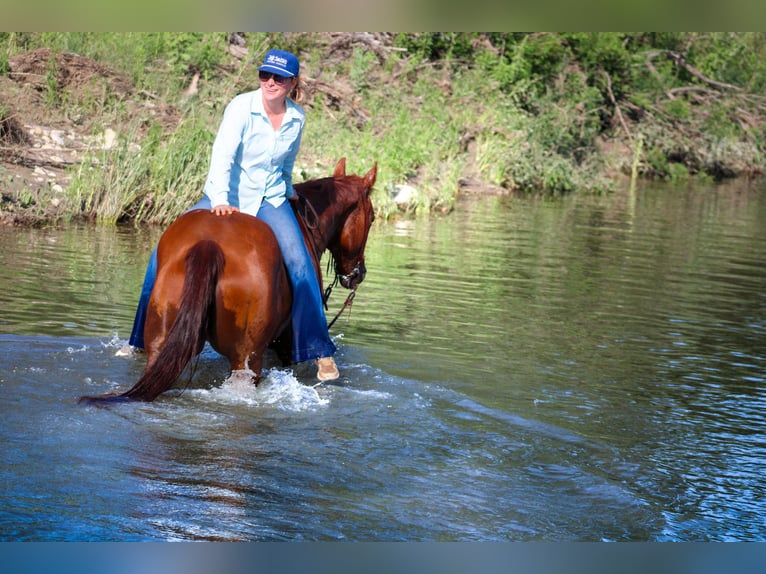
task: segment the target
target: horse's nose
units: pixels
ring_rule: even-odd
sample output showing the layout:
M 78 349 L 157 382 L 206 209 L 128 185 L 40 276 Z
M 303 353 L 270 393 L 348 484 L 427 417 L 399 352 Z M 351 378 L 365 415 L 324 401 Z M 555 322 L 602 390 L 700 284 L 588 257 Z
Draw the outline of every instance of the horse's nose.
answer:
M 351 289 L 357 286 L 364 280 L 366 273 L 366 267 L 364 262 L 359 262 L 349 274 L 340 276 L 340 283 L 344 288 Z
M 366 267 L 364 262 L 360 262 L 355 270 L 355 272 L 352 277 L 353 286 L 359 285 L 364 279 L 366 275 Z

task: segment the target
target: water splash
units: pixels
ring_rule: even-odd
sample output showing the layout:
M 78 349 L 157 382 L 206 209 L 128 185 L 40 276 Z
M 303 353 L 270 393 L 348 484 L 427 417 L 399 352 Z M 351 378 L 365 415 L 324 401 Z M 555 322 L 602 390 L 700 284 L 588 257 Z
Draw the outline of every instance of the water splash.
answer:
M 117 350 L 123 348 L 123 346 L 128 345 L 129 341 L 125 339 L 120 338 L 118 333 L 115 332 L 109 341 L 100 341 L 101 347 L 104 349 L 110 350 L 114 349 Z
M 207 390 L 202 389 L 194 391 L 195 395 L 217 402 L 229 404 L 243 404 L 256 407 L 275 407 L 281 410 L 292 412 L 299 412 L 312 410 L 329 404 L 329 398 L 321 396 L 316 387 L 307 386 L 300 382 L 290 370 L 271 369 L 263 372 L 260 382 L 256 387 L 252 382 L 253 372 L 249 370 L 233 371 L 220 387 Z
M 66 352 L 71 355 L 71 354 L 87 352 L 89 351 L 89 347 L 87 345 L 83 345 L 79 348 L 77 348 L 70 346 L 67 347 Z

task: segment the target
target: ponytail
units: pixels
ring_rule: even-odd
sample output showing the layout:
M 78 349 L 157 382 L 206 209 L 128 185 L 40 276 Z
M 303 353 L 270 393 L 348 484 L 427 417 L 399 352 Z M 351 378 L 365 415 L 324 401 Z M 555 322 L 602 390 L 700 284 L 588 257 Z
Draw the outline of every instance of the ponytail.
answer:
M 300 104 L 305 100 L 305 92 L 303 87 L 303 83 L 300 76 L 296 76 L 297 80 L 298 80 L 294 88 L 289 95 L 290 99 L 292 99 L 295 103 Z

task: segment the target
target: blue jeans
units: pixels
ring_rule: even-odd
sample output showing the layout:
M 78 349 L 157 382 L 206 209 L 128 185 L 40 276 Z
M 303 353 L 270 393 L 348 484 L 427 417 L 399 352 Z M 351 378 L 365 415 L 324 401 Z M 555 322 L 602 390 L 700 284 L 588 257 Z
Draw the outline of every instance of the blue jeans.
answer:
M 293 293 L 292 318 L 292 360 L 296 363 L 321 357 L 333 356 L 336 348 L 329 335 L 323 308 L 322 294 L 312 261 L 304 242 L 298 222 L 287 200 L 276 208 L 264 200 L 256 216 L 269 225 L 275 234 L 285 262 Z M 145 276 L 129 342 L 133 347 L 144 348 L 143 332 L 149 300 L 156 277 L 157 265 L 157 252 L 156 247 L 150 257 Z M 209 198 L 205 196 L 190 209 L 211 209 Z

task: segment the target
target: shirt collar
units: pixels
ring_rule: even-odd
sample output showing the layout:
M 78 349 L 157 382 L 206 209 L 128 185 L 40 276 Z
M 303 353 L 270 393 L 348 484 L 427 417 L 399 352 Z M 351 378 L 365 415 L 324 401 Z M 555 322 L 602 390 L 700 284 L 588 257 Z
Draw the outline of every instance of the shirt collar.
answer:
M 251 113 L 257 114 L 266 118 L 268 117 L 264 108 L 261 87 L 253 92 L 253 95 L 251 103 Z M 286 98 L 286 112 L 283 119 L 283 123 L 297 118 L 300 119 L 300 108 L 290 98 Z

